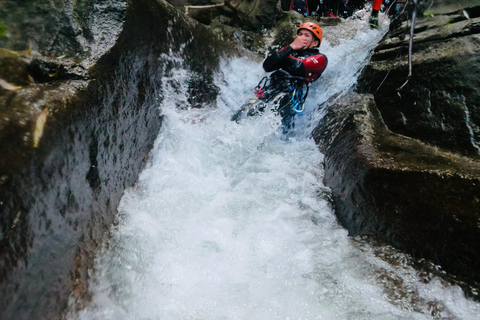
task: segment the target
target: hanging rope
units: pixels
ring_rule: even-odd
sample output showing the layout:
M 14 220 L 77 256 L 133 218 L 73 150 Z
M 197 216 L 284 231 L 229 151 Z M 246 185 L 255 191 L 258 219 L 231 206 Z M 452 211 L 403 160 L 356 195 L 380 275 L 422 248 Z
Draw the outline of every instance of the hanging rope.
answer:
M 415 21 L 415 18 L 412 14 L 412 22 L 410 38 L 409 47 L 409 75 L 406 82 L 402 86 L 396 89 L 400 91 L 407 83 L 410 79 L 412 75 L 412 68 L 411 64 L 412 58 L 413 36 L 413 33 Z M 403 6 L 402 11 L 395 16 L 391 21 L 391 23 L 393 22 L 404 14 L 406 9 L 409 4 L 411 0 L 407 0 Z M 377 93 L 384 83 L 388 77 L 393 68 L 392 66 L 388 71 L 384 78 L 379 85 L 373 94 Z M 398 2 L 396 0 L 390 4 L 390 5 L 387 9 L 387 14 L 392 9 L 394 5 Z M 401 52 L 402 47 L 400 47 L 396 57 L 394 60 L 397 60 Z M 414 12 L 416 16 L 416 4 L 417 0 L 413 0 L 414 2 Z M 432 0 L 431 4 L 433 3 L 433 0 Z
M 408 83 L 412 76 L 412 55 L 413 43 L 413 39 L 417 9 L 417 1 L 419 0 L 413 0 L 414 6 L 414 8 L 412 16 L 412 21 L 410 33 L 409 46 L 409 73 L 407 79 L 403 85 L 396 90 L 398 91 L 402 90 L 404 86 Z

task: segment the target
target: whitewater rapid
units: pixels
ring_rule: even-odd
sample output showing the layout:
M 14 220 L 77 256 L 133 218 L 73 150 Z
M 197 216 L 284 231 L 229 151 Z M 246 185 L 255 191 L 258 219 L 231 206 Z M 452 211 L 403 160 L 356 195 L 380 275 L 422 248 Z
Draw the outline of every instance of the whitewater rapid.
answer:
M 136 186 L 126 191 L 120 206 L 117 221 L 96 259 L 90 286 L 92 298 L 82 310 L 69 312 L 68 319 L 129 319 L 133 320 L 234 319 L 250 320 L 289 319 L 364 320 L 413 319 L 478 319 L 480 305 L 465 298 L 460 288 L 442 283 L 438 278 L 424 284 L 400 253 L 394 263 L 385 261 L 369 246 L 348 237 L 347 231 L 338 225 L 329 197 L 329 190 L 323 184 L 323 156 L 309 135 L 323 113 L 317 107 L 329 98 L 349 90 L 370 53 L 385 31 L 369 30 L 364 18 L 346 20 L 341 26 L 325 28 L 321 51 L 327 55 L 329 63 L 324 75 L 311 88 L 306 105 L 306 114 L 299 118 L 295 136 L 287 139 L 282 136 L 279 117 L 269 113 L 238 123 L 230 121 L 230 116 L 252 95 L 252 89 L 264 75 L 261 65 L 246 58 L 239 58 L 224 62 L 215 82 L 221 91 L 216 106 L 188 110 L 186 80 L 189 74 L 184 70 L 177 70 L 175 78 L 162 80 L 165 96 L 161 109 L 164 121 L 148 165 L 142 173 Z M 332 32 L 339 42 L 333 44 Z M 172 80 L 181 85 L 172 88 Z

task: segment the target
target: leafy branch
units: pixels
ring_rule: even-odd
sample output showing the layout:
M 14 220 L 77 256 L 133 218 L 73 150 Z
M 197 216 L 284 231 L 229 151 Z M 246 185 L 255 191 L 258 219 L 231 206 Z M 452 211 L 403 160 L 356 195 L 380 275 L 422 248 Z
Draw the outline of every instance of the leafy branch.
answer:
M 206 9 L 217 8 L 226 7 L 230 9 L 234 12 L 237 12 L 237 9 L 241 2 L 243 2 L 243 0 L 242 0 L 237 4 L 236 5 L 231 3 L 231 0 L 225 0 L 224 2 L 219 4 L 203 5 L 191 5 L 185 6 L 185 14 L 189 15 L 188 14 L 188 10 L 191 8 L 196 9 Z

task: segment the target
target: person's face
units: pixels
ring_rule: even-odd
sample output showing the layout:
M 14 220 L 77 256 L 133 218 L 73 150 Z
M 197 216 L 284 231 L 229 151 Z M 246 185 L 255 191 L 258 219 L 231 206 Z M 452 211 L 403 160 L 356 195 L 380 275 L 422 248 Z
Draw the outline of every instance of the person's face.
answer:
M 316 40 L 312 32 L 308 30 L 304 29 L 300 29 L 297 34 L 297 38 L 299 38 L 299 37 L 304 39 L 308 41 L 306 42 L 311 44 L 307 47 L 309 48 L 313 48 L 318 46 L 319 42 L 320 41 Z

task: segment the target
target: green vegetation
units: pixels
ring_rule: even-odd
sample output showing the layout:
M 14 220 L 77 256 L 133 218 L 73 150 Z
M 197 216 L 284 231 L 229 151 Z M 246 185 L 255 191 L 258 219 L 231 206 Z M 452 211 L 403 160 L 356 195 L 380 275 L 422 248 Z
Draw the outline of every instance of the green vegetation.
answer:
M 7 31 L 4 25 L 3 21 L 0 20 L 0 37 L 5 37 L 7 32 Z
M 433 11 L 431 10 L 425 10 L 424 15 L 425 16 L 431 18 L 433 18 L 435 16 Z

